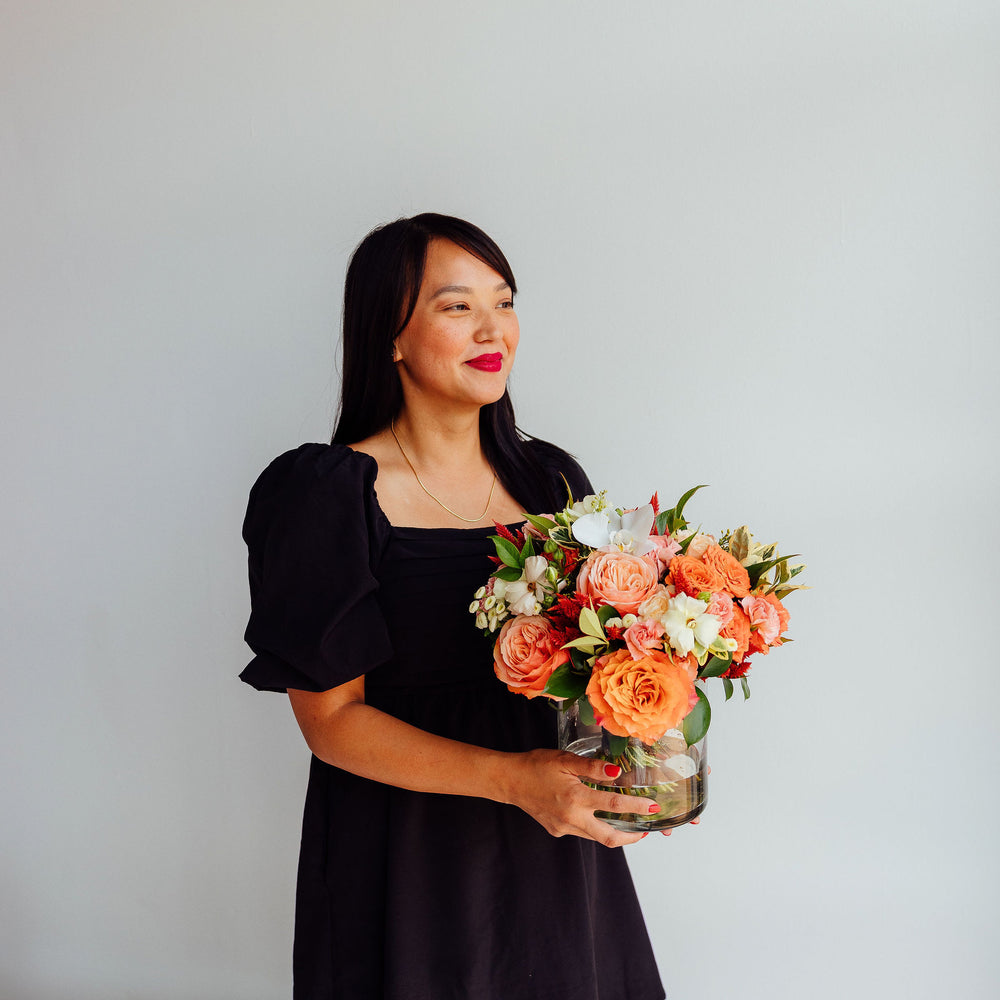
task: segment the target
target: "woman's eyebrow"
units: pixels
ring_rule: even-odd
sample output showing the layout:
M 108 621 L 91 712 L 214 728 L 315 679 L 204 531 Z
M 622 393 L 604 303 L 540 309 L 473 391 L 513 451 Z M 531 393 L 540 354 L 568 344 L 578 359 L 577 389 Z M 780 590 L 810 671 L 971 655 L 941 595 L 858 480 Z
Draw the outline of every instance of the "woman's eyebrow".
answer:
M 472 294 L 474 290 L 468 286 L 452 285 L 446 285 L 436 290 L 429 298 L 434 299 L 445 294 Z M 504 281 L 495 286 L 494 292 L 499 292 L 510 287 L 508 282 Z

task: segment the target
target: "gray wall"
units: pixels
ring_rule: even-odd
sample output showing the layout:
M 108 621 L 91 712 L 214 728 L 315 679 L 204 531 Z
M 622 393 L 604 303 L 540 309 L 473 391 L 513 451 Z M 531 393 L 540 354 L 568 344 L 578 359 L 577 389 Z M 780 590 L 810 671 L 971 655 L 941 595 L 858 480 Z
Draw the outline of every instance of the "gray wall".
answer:
M 372 224 L 427 208 L 469 217 L 499 238 L 519 275 L 522 342 L 513 388 L 523 427 L 566 445 L 624 503 L 709 482 L 692 511 L 709 528 L 743 521 L 805 555 L 813 591 L 790 598 L 794 645 L 755 665 L 750 703 L 716 703 L 711 804 L 702 824 L 628 851 L 664 977 L 674 999 L 996 996 L 997 650 L 995 596 L 1000 264 L 1000 11 L 994 2 L 636 0 L 527 3 L 9 2 L 0 3 L 0 208 L 2 641 L 0 995 L 22 1000 L 252 1000 L 288 996 L 294 867 L 307 757 L 286 702 L 239 685 L 247 600 L 239 529 L 247 488 L 270 457 L 302 441 L 327 439 L 336 402 L 336 328 L 346 255 Z

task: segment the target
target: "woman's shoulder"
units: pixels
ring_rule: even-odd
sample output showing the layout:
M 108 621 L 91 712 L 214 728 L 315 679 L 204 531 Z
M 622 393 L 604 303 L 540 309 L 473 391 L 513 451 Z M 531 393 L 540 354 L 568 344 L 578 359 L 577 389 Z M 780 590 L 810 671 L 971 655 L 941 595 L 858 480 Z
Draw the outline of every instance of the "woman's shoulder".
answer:
M 374 500 L 374 482 L 377 475 L 377 464 L 371 456 L 339 444 L 306 443 L 281 454 L 266 466 L 251 488 L 244 527 L 244 536 L 247 540 L 273 525 L 277 519 L 295 521 L 305 525 L 314 520 L 315 513 L 321 513 L 324 519 L 339 513 L 355 511 L 359 518 L 378 511 Z

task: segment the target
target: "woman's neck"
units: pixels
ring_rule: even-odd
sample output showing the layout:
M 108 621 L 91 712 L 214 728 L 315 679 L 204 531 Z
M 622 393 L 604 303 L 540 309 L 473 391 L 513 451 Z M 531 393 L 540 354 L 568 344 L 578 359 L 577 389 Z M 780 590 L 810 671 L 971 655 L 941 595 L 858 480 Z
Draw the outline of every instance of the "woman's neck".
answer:
M 461 414 L 441 414 L 415 413 L 405 408 L 393 423 L 395 436 L 408 457 L 420 468 L 429 470 L 459 467 L 467 471 L 475 468 L 476 464 L 483 461 L 479 430 L 479 410 Z

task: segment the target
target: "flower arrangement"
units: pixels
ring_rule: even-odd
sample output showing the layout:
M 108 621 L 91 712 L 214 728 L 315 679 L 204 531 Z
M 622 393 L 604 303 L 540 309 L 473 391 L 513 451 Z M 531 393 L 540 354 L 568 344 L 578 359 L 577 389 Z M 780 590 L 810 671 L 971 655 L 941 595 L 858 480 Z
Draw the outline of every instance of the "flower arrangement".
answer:
M 610 504 L 604 491 L 569 504 L 556 515 L 530 516 L 517 532 L 497 524 L 495 571 L 476 592 L 470 610 L 483 633 L 494 638 L 495 675 L 513 692 L 577 706 L 583 722 L 602 727 L 606 758 L 624 760 L 630 738 L 652 746 L 664 739 L 690 747 L 705 737 L 711 718 L 710 704 L 698 682 L 720 677 L 728 701 L 738 681 L 748 699 L 751 659 L 787 642 L 789 616 L 782 599 L 802 586 L 793 581 L 805 567 L 779 555 L 775 544 L 757 544 L 746 525 L 718 537 L 690 528 L 683 508 L 700 486 L 687 491 L 672 509 L 660 511 L 656 494 L 647 505 L 629 511 Z

